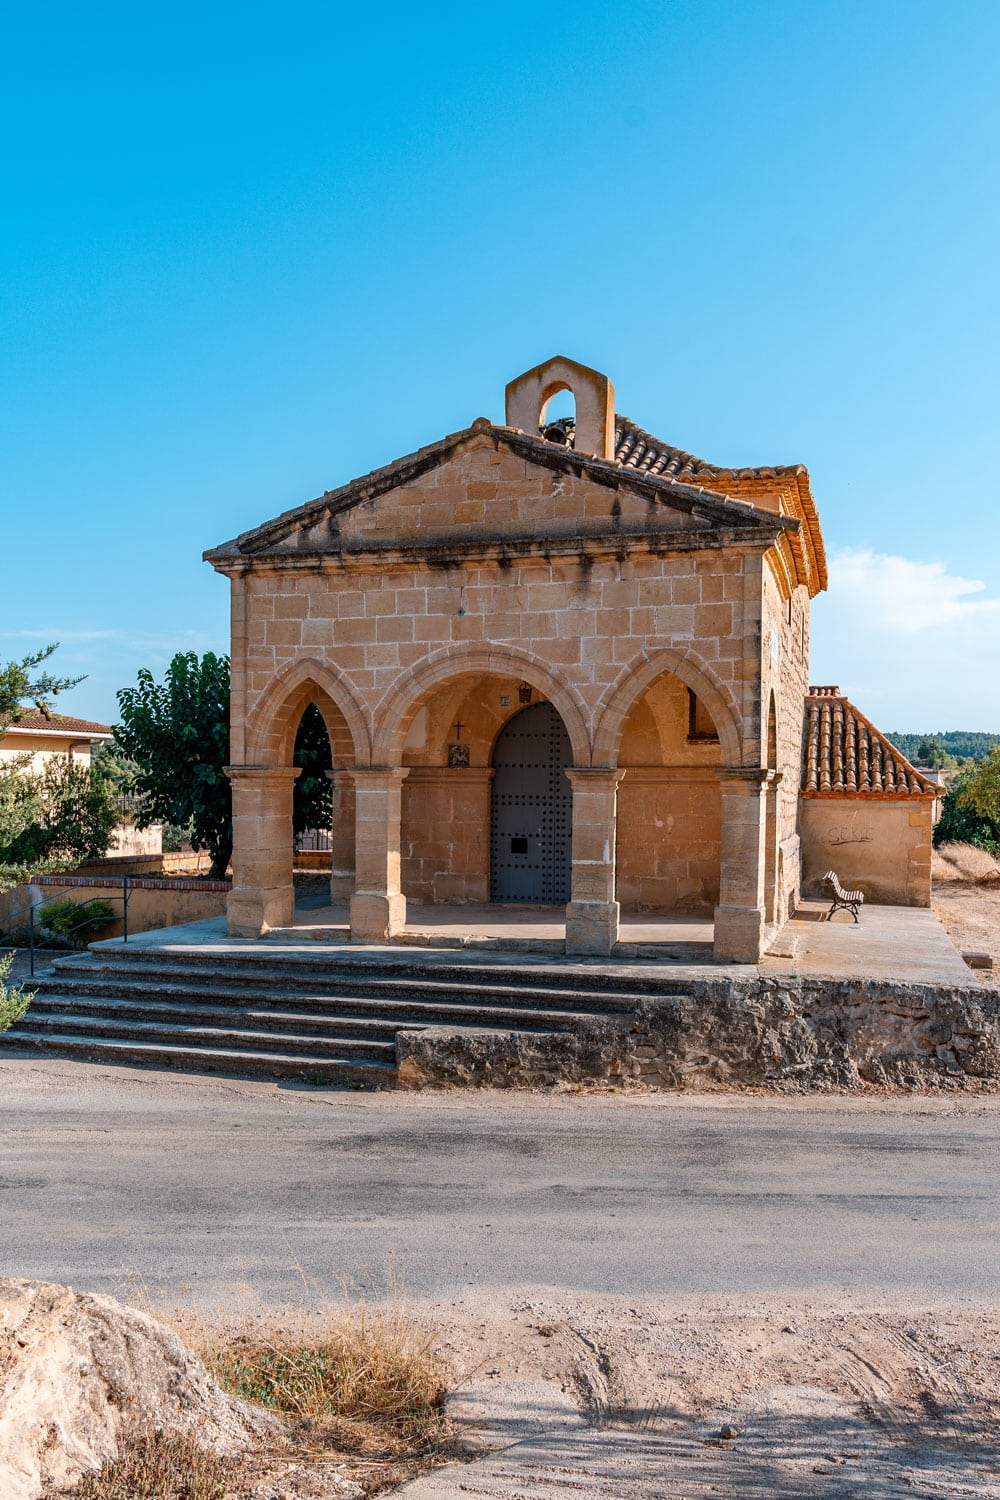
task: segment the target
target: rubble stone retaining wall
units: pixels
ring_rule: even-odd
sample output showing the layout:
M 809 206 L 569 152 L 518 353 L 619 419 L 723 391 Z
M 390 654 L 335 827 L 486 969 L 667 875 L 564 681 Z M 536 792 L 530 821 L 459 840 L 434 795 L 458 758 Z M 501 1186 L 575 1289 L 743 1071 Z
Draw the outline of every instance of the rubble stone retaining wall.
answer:
M 619 1084 L 630 1081 L 658 1088 L 758 1087 L 783 1091 L 860 1090 L 866 1087 L 978 1089 L 1000 1086 L 1000 988 L 940 986 L 879 981 L 784 977 L 700 982 L 681 995 L 649 997 L 630 1016 L 585 1020 L 573 1032 L 537 1034 L 439 1027 L 397 1033 L 399 1087 L 454 1086 L 531 1087 L 565 1083 Z

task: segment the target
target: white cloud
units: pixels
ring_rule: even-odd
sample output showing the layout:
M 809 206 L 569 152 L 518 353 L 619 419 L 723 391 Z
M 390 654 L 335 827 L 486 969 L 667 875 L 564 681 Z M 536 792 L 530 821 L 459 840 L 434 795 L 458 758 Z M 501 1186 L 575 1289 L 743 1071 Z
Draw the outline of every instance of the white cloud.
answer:
M 43 641 L 47 644 L 51 642 L 66 643 L 76 643 L 119 638 L 120 632 L 109 630 L 56 630 L 21 629 L 8 633 L 12 638 Z
M 883 729 L 922 730 L 957 728 L 1000 731 L 1000 599 L 989 595 L 984 582 L 948 572 L 946 565 L 861 549 L 837 549 L 830 556 L 830 592 L 813 602 L 812 681 L 836 683 Z
M 966 597 L 982 593 L 986 587 L 984 582 L 950 574 L 941 562 L 920 563 L 904 557 L 875 553 L 869 549 L 839 549 L 830 558 L 831 591 L 844 600 L 852 599 L 856 606 L 863 606 L 870 619 L 891 630 L 907 634 L 968 623 L 987 627 L 1000 620 L 1000 599 Z

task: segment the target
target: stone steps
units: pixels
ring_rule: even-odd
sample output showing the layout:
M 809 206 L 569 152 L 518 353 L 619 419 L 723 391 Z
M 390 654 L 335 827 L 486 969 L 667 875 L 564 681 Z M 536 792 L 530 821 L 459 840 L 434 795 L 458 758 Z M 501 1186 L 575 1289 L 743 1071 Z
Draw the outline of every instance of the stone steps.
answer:
M 160 979 L 151 971 L 140 976 L 120 973 L 109 974 L 96 969 L 70 975 L 61 969 L 51 976 L 41 976 L 30 982 L 40 997 L 50 992 L 95 997 L 131 998 L 135 1003 L 198 996 L 208 1004 L 268 1007 L 287 1005 L 301 1011 L 349 1013 L 352 1006 L 367 1015 L 401 1016 L 426 1014 L 426 1024 L 436 1024 L 438 1012 L 444 1011 L 454 1019 L 467 1012 L 471 1020 L 481 1012 L 486 996 L 491 1010 L 503 1009 L 527 1019 L 537 1010 L 549 1017 L 563 1013 L 573 1022 L 586 1013 L 630 1013 L 646 996 L 639 994 L 602 995 L 598 992 L 501 987 L 414 981 L 383 981 L 355 974 L 348 983 L 297 985 L 286 976 L 257 975 L 253 986 L 222 976 L 193 974 L 189 977 L 168 970 Z M 264 985 L 269 977 L 277 981 L 272 988 Z
M 258 1053 L 214 1047 L 173 1045 L 147 1040 L 140 1042 L 104 1037 L 96 1038 L 58 1032 L 22 1035 L 19 1031 L 4 1033 L 2 1049 L 123 1065 L 151 1067 L 188 1072 L 229 1074 L 244 1077 L 291 1078 L 320 1085 L 336 1084 L 371 1089 L 394 1088 L 396 1077 L 395 1065 L 372 1059 L 360 1061 L 342 1058 L 308 1057 L 278 1053 Z
M 366 983 L 411 981 L 473 985 L 475 989 L 505 987 L 532 992 L 540 987 L 608 994 L 678 993 L 691 988 L 698 981 L 672 974 L 668 966 L 607 961 L 593 963 L 565 960 L 554 962 L 525 955 L 500 961 L 492 954 L 486 962 L 475 952 L 458 958 L 448 951 L 400 948 L 391 953 L 337 948 L 270 947 L 229 949 L 130 945 L 118 943 L 113 947 L 99 944 L 86 954 L 71 954 L 54 962 L 57 973 L 92 972 L 96 964 L 105 972 L 152 972 L 161 977 L 168 969 L 192 974 L 210 971 L 225 982 L 237 982 L 265 971 L 272 978 L 287 973 L 299 986 L 317 980 L 327 986 L 355 983 L 360 975 Z
M 357 996 L 329 1001 L 286 993 L 247 996 L 222 1004 L 217 993 L 194 1000 L 181 986 L 147 987 L 147 995 L 130 991 L 128 998 L 117 996 L 109 986 L 101 985 L 96 990 L 82 983 L 73 986 L 71 997 L 65 986 L 38 992 L 24 1023 L 62 1012 L 70 1004 L 81 1017 L 104 1018 L 121 1016 L 125 1010 L 164 1022 L 188 1022 L 197 1016 L 206 1022 L 239 1020 L 246 1028 L 290 1030 L 360 1037 L 386 1036 L 391 1040 L 401 1027 L 445 1024 L 553 1030 L 571 1029 L 594 1012 L 527 1009 L 489 1005 L 488 1017 L 481 1003 L 475 1007 L 457 1003 L 442 1005 Z
M 450 952 L 426 951 L 374 955 L 359 951 L 261 948 L 217 950 L 120 944 L 58 959 L 52 971 L 30 982 L 38 993 L 23 1021 L 3 1036 L 3 1049 L 195 1071 L 298 1078 L 307 1081 L 379 1088 L 395 1086 L 397 1032 L 437 1026 L 499 1032 L 524 1032 L 543 1039 L 572 1031 L 591 1019 L 626 1016 L 652 994 L 676 993 L 677 985 L 668 975 L 619 966 L 454 958 Z

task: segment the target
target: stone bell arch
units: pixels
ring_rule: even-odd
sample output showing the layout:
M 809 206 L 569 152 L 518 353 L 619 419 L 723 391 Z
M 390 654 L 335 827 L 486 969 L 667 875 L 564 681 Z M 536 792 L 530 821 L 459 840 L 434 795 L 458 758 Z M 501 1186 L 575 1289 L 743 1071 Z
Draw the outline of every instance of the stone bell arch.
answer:
M 536 435 L 543 424 L 546 405 L 559 391 L 568 390 L 573 394 L 576 407 L 574 446 L 576 451 L 612 461 L 615 454 L 614 388 L 608 377 L 563 356 L 555 356 L 517 377 L 506 386 L 506 425 Z

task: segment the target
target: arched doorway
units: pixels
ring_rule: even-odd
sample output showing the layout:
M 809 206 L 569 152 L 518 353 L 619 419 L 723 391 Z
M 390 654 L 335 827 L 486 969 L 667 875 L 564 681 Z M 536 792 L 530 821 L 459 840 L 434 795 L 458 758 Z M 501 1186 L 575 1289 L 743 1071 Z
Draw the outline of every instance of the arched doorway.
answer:
M 492 757 L 490 894 L 493 901 L 563 904 L 570 900 L 572 786 L 563 772 L 574 763 L 570 740 L 559 713 L 549 702 L 541 702 L 526 708 L 510 719 L 497 737 Z

